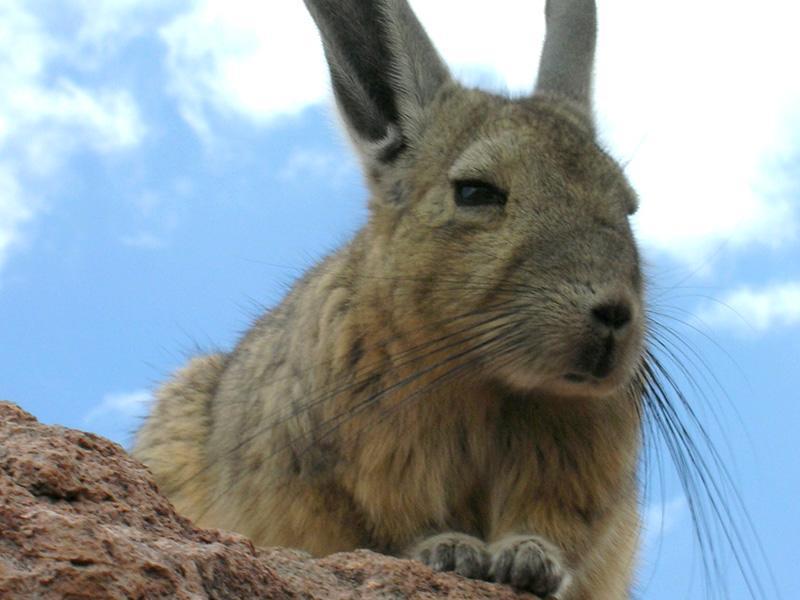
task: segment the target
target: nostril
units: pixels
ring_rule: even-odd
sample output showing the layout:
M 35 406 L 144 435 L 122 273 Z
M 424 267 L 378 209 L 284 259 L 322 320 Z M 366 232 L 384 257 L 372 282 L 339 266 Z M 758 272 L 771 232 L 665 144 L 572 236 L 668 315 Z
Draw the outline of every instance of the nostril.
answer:
M 618 330 L 623 328 L 631 319 L 631 310 L 628 304 L 624 303 L 606 303 L 592 308 L 592 315 L 595 320 L 601 324 L 611 329 Z

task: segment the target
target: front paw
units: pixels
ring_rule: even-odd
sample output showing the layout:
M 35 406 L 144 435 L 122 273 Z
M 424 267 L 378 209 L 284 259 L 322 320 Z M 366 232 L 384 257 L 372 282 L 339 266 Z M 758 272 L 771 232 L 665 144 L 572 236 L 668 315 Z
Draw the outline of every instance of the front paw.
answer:
M 531 592 L 542 598 L 557 598 L 567 590 L 570 578 L 568 572 L 564 567 L 560 552 L 555 546 L 537 536 L 515 536 L 501 540 L 489 547 L 492 555 L 490 571 L 490 577 L 495 582 L 509 584 L 517 589 Z
M 486 579 L 488 575 L 490 556 L 483 541 L 477 538 L 464 534 L 451 532 L 433 536 L 422 541 L 413 548 L 410 553 L 411 557 L 422 562 L 433 569 L 439 571 L 451 571 L 466 577 L 476 579 Z

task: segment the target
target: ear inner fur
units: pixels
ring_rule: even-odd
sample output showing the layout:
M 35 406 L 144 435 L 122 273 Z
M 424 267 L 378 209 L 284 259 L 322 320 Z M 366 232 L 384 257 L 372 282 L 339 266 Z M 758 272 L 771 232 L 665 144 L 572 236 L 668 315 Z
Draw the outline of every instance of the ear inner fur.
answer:
M 405 0 L 378 0 L 371 2 L 352 0 L 304 0 L 320 30 L 331 73 L 332 86 L 342 117 L 359 151 L 368 162 L 389 163 L 405 148 L 408 139 L 415 136 L 415 127 L 421 111 L 433 98 L 442 84 L 449 80 L 449 74 L 429 39 Z

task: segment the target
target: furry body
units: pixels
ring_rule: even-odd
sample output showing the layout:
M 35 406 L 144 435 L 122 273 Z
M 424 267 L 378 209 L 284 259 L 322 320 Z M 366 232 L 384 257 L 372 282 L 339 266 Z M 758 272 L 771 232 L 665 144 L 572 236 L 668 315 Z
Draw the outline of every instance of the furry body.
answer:
M 304 275 L 279 306 L 260 318 L 231 353 L 196 358 L 159 392 L 155 409 L 139 433 L 134 454 L 151 467 L 160 486 L 181 512 L 205 525 L 240 531 L 258 544 L 298 547 L 318 555 L 364 547 L 419 558 L 434 567 L 506 582 L 537 593 L 571 600 L 626 598 L 632 582 L 638 531 L 636 471 L 640 444 L 640 408 L 635 374 L 640 363 L 643 325 L 642 280 L 636 248 L 627 220 L 636 200 L 618 166 L 597 147 L 584 97 L 589 83 L 514 101 L 459 86 L 450 80 L 424 42 L 404 44 L 406 37 L 424 35 L 404 1 L 344 4 L 353 21 L 380 28 L 375 37 L 398 55 L 393 80 L 383 83 L 393 95 L 391 103 L 365 84 L 367 99 L 352 85 L 373 74 L 359 71 L 360 59 L 339 48 L 348 44 L 328 1 L 307 2 L 322 31 L 340 108 L 361 156 L 372 195 L 370 223 L 347 245 Z M 453 184 L 487 181 L 508 195 L 503 203 L 468 208 L 453 201 Z

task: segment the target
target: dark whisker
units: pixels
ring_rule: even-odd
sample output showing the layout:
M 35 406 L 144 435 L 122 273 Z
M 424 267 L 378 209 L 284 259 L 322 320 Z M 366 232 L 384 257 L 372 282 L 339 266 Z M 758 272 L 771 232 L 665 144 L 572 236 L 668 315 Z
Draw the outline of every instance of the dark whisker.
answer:
M 717 452 L 707 431 L 673 376 L 651 350 L 647 352 L 639 377 L 644 386 L 644 399 L 648 408 L 647 416 L 655 425 L 672 458 L 692 516 L 695 538 L 700 546 L 707 584 L 716 581 L 725 585 L 716 549 L 719 542 L 714 541 L 715 533 L 723 538 L 732 551 L 733 556 L 751 597 L 767 597 L 756 566 L 748 551 L 744 531 L 739 527 L 734 511 L 744 522 L 748 537 L 754 540 L 768 573 L 771 573 L 753 525 L 724 462 Z M 669 358 L 678 365 L 682 364 L 661 339 L 655 344 Z M 710 458 L 710 464 L 704 457 L 701 448 L 695 440 L 696 435 Z M 693 376 L 682 368 L 678 368 L 693 386 Z M 671 397 L 675 398 L 684 416 L 680 415 Z M 728 503 L 727 499 L 733 499 L 733 507 Z M 715 472 L 720 474 L 720 480 L 715 477 Z

